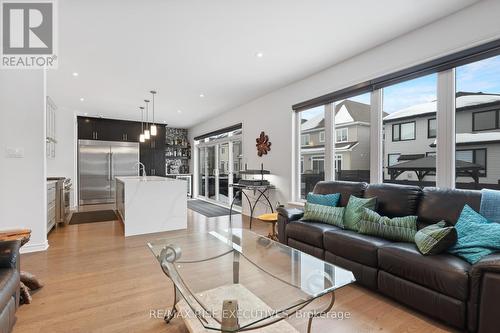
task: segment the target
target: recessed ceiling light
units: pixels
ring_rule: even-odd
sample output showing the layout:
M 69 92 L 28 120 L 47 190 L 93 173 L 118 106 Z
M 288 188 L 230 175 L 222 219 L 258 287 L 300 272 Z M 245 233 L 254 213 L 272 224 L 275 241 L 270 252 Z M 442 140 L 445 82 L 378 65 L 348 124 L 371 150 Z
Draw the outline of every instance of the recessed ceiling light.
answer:
M 71 74 L 75 77 L 78 77 L 79 75 L 79 73 L 75 72 L 74 72 Z
M 256 52 L 255 55 L 257 58 L 261 58 L 265 55 L 261 52 Z
M 183 112 L 181 110 L 177 110 L 177 114 L 178 112 L 179 114 Z
M 85 100 L 82 96 L 80 99 L 81 103 L 82 102 Z
M 168 122 L 166 120 L 162 122 L 166 124 Z
M 199 96 L 200 98 L 204 98 L 205 96 L 202 92 Z

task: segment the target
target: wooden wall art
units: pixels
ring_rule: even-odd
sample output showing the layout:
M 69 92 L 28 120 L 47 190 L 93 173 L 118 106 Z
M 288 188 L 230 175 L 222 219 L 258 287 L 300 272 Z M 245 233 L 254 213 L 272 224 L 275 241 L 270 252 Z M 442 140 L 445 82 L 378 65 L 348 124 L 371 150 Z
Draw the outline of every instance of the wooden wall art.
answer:
M 272 150 L 271 149 L 271 143 L 269 140 L 268 134 L 267 136 L 264 131 L 262 131 L 259 136 L 256 140 L 257 153 L 259 157 L 262 157 L 262 155 L 267 155 L 268 151 Z

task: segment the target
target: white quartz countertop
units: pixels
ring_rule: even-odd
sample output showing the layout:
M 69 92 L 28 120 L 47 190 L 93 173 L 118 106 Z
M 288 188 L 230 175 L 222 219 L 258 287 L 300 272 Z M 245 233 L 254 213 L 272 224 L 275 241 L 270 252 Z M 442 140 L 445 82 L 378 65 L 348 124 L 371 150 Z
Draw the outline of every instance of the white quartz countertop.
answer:
M 155 176 L 144 176 L 146 177 L 140 176 L 125 176 L 121 177 L 116 177 L 116 180 L 118 180 L 122 182 L 149 182 L 153 181 L 158 182 L 165 182 L 178 181 L 175 179 L 170 178 Z

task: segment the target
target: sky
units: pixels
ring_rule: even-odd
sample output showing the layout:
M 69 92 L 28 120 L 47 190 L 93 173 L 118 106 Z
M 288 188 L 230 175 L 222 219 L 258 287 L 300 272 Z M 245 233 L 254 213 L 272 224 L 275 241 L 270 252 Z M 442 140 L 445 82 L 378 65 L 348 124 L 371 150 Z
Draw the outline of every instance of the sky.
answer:
M 384 103 L 383 108 L 385 112 L 390 113 L 415 105 L 436 100 L 437 90 L 437 73 L 425 76 L 384 88 Z M 500 56 L 497 56 L 462 66 L 456 68 L 456 91 L 480 92 L 500 94 Z M 302 118 L 309 119 L 322 112 L 323 108 L 322 106 L 303 112 Z M 349 99 L 367 104 L 370 104 L 370 94 L 366 93 Z

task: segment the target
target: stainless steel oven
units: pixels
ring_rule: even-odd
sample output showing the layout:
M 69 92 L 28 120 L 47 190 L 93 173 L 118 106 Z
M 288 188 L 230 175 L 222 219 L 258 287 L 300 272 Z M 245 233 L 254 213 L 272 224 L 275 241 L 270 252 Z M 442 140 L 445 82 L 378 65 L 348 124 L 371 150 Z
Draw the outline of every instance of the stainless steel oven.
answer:
M 70 178 L 58 177 L 48 177 L 47 180 L 56 180 L 55 197 L 55 220 L 56 224 L 62 223 L 66 223 L 68 216 L 70 212 L 70 205 L 72 186 L 72 182 Z

